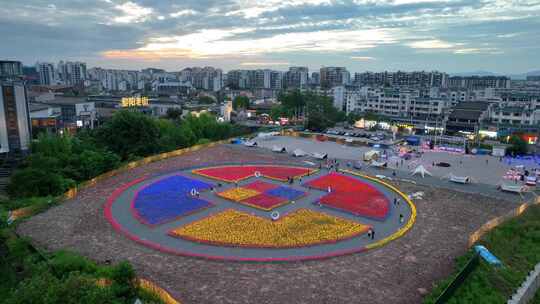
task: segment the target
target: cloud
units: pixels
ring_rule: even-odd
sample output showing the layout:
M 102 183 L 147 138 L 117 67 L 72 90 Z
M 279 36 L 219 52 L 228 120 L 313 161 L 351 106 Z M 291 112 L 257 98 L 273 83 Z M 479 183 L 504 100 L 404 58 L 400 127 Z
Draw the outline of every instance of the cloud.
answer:
M 417 49 L 448 49 L 453 48 L 457 45 L 455 44 L 437 39 L 432 39 L 428 40 L 424 40 L 416 41 L 408 43 L 407 44 L 409 47 Z
M 174 18 L 178 18 L 178 17 L 194 15 L 198 14 L 198 12 L 194 10 L 190 9 L 183 9 L 185 10 L 181 10 L 174 13 L 169 14 L 170 17 Z
M 227 31 L 223 30 L 204 30 L 191 34 L 180 36 L 151 38 L 145 46 L 136 49 L 121 51 L 117 50 L 105 52 L 104 56 L 110 58 L 133 58 L 140 55 L 146 58 L 164 57 L 181 58 L 207 58 L 211 56 L 224 56 L 245 55 L 266 54 L 296 51 L 301 52 L 347 52 L 374 47 L 381 44 L 386 44 L 396 42 L 392 32 L 378 29 L 349 31 L 339 30 L 299 33 L 285 33 L 266 38 L 252 39 L 235 39 L 235 35 L 253 31 L 253 28 L 238 28 Z
M 153 13 L 153 9 L 148 7 L 144 7 L 137 4 L 133 2 L 126 2 L 114 7 L 123 14 L 114 18 L 114 22 L 119 23 L 127 23 L 125 24 L 144 22 L 148 20 Z
M 257 67 L 266 66 L 288 66 L 291 64 L 288 62 L 284 62 L 274 61 L 272 62 L 243 62 L 239 64 L 242 66 L 253 66 Z
M 464 55 L 475 54 L 489 54 L 494 55 L 498 54 L 502 54 L 505 53 L 496 48 L 460 48 L 462 49 L 458 49 L 454 50 L 454 54 L 460 54 Z
M 350 59 L 362 61 L 368 61 L 375 60 L 375 58 L 374 57 L 364 56 L 351 56 Z
M 204 0 L 163 1 L 159 0 L 57 0 L 44 3 L 40 0 L 4 1 L 0 7 L 0 36 L 5 38 L 0 49 L 0 57 L 19 58 L 25 61 L 90 58 L 93 62 L 107 64 L 115 62 L 158 62 L 175 69 L 182 61 L 234 65 L 249 63 L 289 62 L 312 66 L 329 65 L 349 65 L 360 68 L 383 69 L 393 67 L 431 68 L 434 63 L 440 69 L 457 66 L 459 62 L 471 65 L 489 64 L 495 68 L 512 61 L 511 68 L 523 67 L 537 61 L 534 53 L 540 50 L 540 2 L 535 0 L 336 0 Z

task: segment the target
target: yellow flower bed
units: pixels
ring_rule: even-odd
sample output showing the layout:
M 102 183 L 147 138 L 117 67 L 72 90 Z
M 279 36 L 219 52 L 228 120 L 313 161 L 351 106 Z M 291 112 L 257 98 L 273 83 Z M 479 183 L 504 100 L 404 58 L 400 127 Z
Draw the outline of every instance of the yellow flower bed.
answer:
M 280 248 L 308 246 L 317 244 L 334 242 L 356 236 L 367 231 L 370 226 L 307 209 L 300 209 L 276 221 L 255 216 L 229 208 L 223 212 L 175 229 L 170 232 L 171 235 L 199 242 L 240 247 L 276 247 Z
M 218 195 L 222 197 L 233 201 L 238 202 L 243 200 L 257 195 L 260 194 L 258 191 L 250 189 L 242 188 L 238 187 L 240 188 L 234 188 L 218 193 Z

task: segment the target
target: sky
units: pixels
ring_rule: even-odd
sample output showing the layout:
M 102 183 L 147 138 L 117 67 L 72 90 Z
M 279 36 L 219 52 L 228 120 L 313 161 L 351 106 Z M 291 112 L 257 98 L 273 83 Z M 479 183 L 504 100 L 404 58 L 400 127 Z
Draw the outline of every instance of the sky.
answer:
M 136 69 L 154 67 L 174 71 L 190 66 L 215 66 L 225 70 L 269 68 L 285 71 L 290 66 L 308 66 L 312 72 L 323 66 L 345 66 L 352 72 L 394 70 L 437 70 L 451 73 L 485 71 L 507 74 L 515 74 L 540 69 L 540 0 L 260 0 L 129 0 L 49 0 L 0 0 L 0 59 L 14 59 L 32 66 L 36 61 L 55 62 L 62 60 L 77 60 L 87 62 L 90 67 L 97 66 L 109 68 Z

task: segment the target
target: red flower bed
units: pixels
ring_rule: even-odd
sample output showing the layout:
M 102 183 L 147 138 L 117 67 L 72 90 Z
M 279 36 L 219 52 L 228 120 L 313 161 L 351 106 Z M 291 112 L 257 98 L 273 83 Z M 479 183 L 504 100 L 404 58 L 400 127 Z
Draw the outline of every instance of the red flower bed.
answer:
M 279 187 L 279 185 L 276 185 L 258 180 L 256 181 L 251 183 L 243 186 L 241 187 L 248 189 L 255 190 L 262 193 L 275 188 Z
M 331 188 L 331 192 L 320 199 L 322 205 L 352 213 L 353 214 L 381 220 L 385 219 L 389 211 L 389 202 L 382 192 L 374 187 L 355 178 L 335 173 L 331 173 L 305 184 L 307 186 L 325 191 Z
M 265 177 L 282 181 L 286 181 L 288 177 L 300 177 L 314 172 L 314 170 L 300 167 L 280 166 L 249 165 L 247 166 L 229 166 L 205 168 L 191 171 L 195 174 L 198 174 L 207 177 L 228 182 L 235 182 L 254 176 L 256 172 L 258 172 Z
M 257 208 L 265 210 L 270 210 L 285 204 L 289 202 L 288 199 L 280 197 L 273 196 L 263 193 L 260 194 L 246 199 L 240 202 L 242 203 Z

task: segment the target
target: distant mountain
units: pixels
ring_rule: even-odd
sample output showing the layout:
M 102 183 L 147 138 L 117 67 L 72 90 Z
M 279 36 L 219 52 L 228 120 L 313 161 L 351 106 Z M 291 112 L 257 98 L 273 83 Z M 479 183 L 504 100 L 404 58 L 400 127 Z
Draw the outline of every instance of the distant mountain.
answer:
M 511 78 L 513 80 L 525 80 L 527 76 L 540 76 L 540 70 L 531 71 L 526 73 L 516 74 L 506 74 L 497 73 L 486 71 L 479 70 L 479 71 L 468 72 L 454 73 L 449 74 L 452 76 L 460 76 L 464 77 L 471 76 L 507 76 Z
M 535 70 L 537 71 L 532 71 L 525 73 L 521 74 L 517 74 L 509 75 L 510 78 L 514 80 L 525 80 L 527 76 L 540 76 L 540 70 Z
M 499 76 L 502 74 L 494 73 L 492 72 L 479 70 L 479 71 L 468 72 L 454 73 L 449 74 L 452 76 L 459 76 L 463 77 L 474 76 Z

